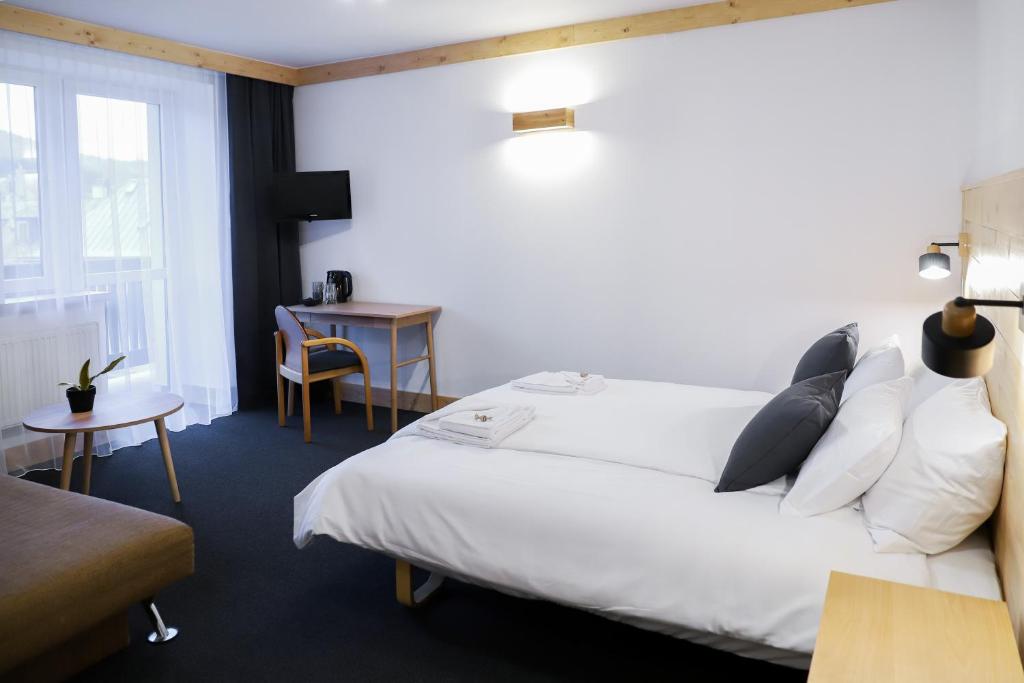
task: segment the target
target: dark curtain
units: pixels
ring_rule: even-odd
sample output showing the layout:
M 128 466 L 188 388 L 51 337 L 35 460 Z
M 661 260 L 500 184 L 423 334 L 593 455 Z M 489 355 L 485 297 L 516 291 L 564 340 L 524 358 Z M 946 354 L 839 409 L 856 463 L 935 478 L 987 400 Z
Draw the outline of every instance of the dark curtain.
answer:
M 277 304 L 298 304 L 302 296 L 297 223 L 276 221 L 270 211 L 269 188 L 275 173 L 295 171 L 295 155 L 293 104 L 293 87 L 237 76 L 227 75 L 227 109 L 229 126 L 234 317 L 234 328 L 239 408 L 246 409 L 274 403 L 275 383 L 273 333 L 276 329 L 274 309 Z

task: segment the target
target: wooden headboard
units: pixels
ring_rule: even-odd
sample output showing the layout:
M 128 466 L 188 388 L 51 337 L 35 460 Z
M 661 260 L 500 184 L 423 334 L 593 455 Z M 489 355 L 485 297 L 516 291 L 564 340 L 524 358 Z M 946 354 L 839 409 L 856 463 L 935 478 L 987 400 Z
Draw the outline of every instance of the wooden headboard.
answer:
M 1021 313 L 1016 309 L 987 307 L 980 311 L 993 322 L 997 330 L 994 367 L 986 377 L 994 414 L 1008 426 L 1007 458 L 1001 501 L 993 520 L 996 560 L 1001 582 L 1012 620 L 1019 650 L 1024 653 L 1024 538 L 1024 333 L 1020 328 Z M 965 297 L 1020 298 L 1024 279 L 1024 169 L 985 181 L 963 190 L 963 229 L 969 236 L 969 253 L 963 269 Z

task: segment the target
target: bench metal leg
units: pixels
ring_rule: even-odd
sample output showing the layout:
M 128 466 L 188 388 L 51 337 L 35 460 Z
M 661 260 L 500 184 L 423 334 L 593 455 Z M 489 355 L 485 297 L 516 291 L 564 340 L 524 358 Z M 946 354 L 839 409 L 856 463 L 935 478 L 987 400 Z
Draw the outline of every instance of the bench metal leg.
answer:
M 151 599 L 143 602 L 142 605 L 155 631 L 148 636 L 148 641 L 152 644 L 161 644 L 169 641 L 175 638 L 179 634 L 176 628 L 165 626 L 160 614 L 154 601 Z
M 399 603 L 407 607 L 418 607 L 426 601 L 439 589 L 443 582 L 445 576 L 432 572 L 426 581 L 418 588 L 414 589 L 412 581 L 412 567 L 409 563 L 402 560 L 396 560 L 396 597 Z

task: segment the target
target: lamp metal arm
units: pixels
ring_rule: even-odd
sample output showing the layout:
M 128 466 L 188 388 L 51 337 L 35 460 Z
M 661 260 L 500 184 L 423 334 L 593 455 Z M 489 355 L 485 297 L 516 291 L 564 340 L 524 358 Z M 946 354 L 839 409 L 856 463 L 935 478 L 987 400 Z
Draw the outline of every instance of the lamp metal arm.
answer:
M 978 306 L 1013 307 L 1020 308 L 1024 308 L 1024 301 L 1008 300 L 977 299 L 973 299 L 962 297 L 956 297 L 953 302 L 957 307 Z
M 936 246 L 943 247 L 947 247 L 960 246 L 960 242 L 931 242 L 931 245 Z

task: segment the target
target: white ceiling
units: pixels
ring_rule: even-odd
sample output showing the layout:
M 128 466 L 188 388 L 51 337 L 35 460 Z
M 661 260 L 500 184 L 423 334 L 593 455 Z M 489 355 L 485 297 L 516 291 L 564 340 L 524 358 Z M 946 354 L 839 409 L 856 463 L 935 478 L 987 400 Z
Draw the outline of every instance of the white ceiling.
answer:
M 368 56 L 378 55 L 561 25 L 696 4 L 706 0 L 88 0 L 15 0 L 12 4 L 95 23 L 148 34 L 290 66 L 304 66 Z

